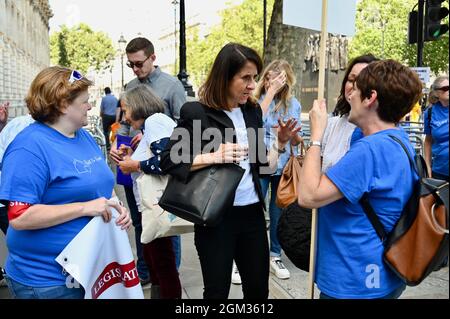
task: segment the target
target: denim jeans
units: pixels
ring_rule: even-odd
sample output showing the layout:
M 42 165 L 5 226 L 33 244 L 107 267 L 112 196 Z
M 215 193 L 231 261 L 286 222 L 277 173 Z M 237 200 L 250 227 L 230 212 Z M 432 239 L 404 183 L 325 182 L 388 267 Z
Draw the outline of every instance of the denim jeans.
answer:
M 281 256 L 281 247 L 278 240 L 277 233 L 277 227 L 279 219 L 281 213 L 281 209 L 276 205 L 276 195 L 277 189 L 280 181 L 281 175 L 271 175 L 273 176 L 262 178 L 261 177 L 260 182 L 263 196 L 266 197 L 270 183 L 271 191 L 269 205 L 270 227 L 270 257 L 277 257 Z
M 178 236 L 174 236 L 172 237 L 172 241 L 173 249 L 175 254 L 175 258 L 177 270 L 179 270 L 181 262 L 181 239 L 179 235 Z
M 80 285 L 80 288 L 69 288 L 65 285 L 61 286 L 41 287 L 32 287 L 24 285 L 16 281 L 5 275 L 5 278 L 12 298 L 17 299 L 84 299 L 84 290 Z
M 141 280 L 148 280 L 150 275 L 149 276 L 149 271 L 146 263 L 144 259 L 142 245 L 140 238 L 141 238 L 142 231 L 141 214 L 138 210 L 135 199 L 132 186 L 124 186 L 124 188 L 131 217 L 135 233 L 135 240 L 137 259 L 136 268 L 137 266 L 138 275 Z
M 378 299 L 398 299 L 406 288 L 406 285 L 402 284 L 396 289 L 387 295 L 383 297 L 377 298 Z M 334 298 L 323 293 L 320 293 L 320 299 L 336 299 L 338 298 Z

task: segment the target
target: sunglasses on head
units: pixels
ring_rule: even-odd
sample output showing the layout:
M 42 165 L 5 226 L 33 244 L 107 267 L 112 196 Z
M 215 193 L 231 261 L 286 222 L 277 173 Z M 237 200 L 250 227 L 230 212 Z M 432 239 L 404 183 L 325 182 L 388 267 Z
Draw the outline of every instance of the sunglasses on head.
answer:
M 83 77 L 80 72 L 79 72 L 75 70 L 73 70 L 70 75 L 69 80 L 68 80 L 70 84 L 74 83 L 74 82 L 82 79 Z
M 142 68 L 144 64 L 151 56 L 151 55 L 146 58 L 146 59 L 142 61 L 138 61 L 134 62 L 129 61 L 125 64 L 130 68 L 135 68 L 133 67 Z
M 449 90 L 449 86 L 448 85 L 446 86 L 441 87 L 434 89 L 436 90 L 440 90 L 444 92 L 450 91 Z

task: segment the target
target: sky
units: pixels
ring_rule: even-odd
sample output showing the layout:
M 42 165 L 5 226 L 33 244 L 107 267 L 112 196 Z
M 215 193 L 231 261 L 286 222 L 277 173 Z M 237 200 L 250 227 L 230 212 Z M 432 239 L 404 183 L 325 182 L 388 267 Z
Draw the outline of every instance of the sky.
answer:
M 95 31 L 102 31 L 107 33 L 114 42 L 117 42 L 121 34 L 128 40 L 140 34 L 152 40 L 162 34 L 162 30 L 171 30 L 174 26 L 174 6 L 171 0 L 137 0 L 119 1 L 97 0 L 49 0 L 54 15 L 50 22 L 50 33 L 59 30 L 59 26 L 65 24 L 69 26 L 75 25 L 81 22 L 88 24 Z M 187 19 L 192 16 L 199 14 L 207 16 L 221 8 L 225 7 L 229 0 L 186 0 L 185 2 Z M 179 16 L 179 4 L 177 7 L 177 16 Z

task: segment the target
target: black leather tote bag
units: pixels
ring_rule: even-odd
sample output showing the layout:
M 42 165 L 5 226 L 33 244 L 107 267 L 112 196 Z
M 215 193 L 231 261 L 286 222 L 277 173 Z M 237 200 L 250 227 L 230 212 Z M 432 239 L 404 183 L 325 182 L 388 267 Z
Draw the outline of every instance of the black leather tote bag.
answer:
M 233 204 L 236 190 L 245 171 L 243 168 L 236 164 L 220 164 L 206 167 L 200 170 L 191 172 L 186 184 L 171 175 L 165 190 L 159 202 L 160 207 L 169 212 L 177 216 L 197 224 L 208 226 L 215 226 L 220 222 L 224 212 Z

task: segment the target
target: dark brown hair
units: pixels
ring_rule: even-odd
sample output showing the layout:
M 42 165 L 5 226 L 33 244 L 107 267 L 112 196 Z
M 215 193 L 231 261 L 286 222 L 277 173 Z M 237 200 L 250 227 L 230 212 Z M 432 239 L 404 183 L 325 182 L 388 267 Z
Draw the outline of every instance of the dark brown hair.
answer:
M 154 54 L 154 47 L 151 41 L 143 37 L 138 37 L 133 39 L 127 44 L 126 49 L 126 53 L 135 53 L 141 50 L 143 50 L 146 57 L 148 57 L 153 54 Z
M 357 88 L 361 91 L 361 101 L 372 96 L 372 91 L 376 91 L 378 104 L 377 112 L 380 119 L 386 122 L 397 124 L 407 113 L 409 113 L 421 96 L 422 92 L 422 84 L 416 73 L 410 70 L 409 68 L 394 60 L 384 60 L 370 63 L 367 67 L 362 70 L 356 79 Z
M 217 55 L 206 81 L 199 89 L 199 101 L 212 108 L 219 110 L 229 110 L 228 101 L 227 101 L 229 85 L 234 76 L 245 66 L 248 61 L 252 62 L 256 65 L 258 74 L 261 72 L 263 63 L 257 52 L 253 49 L 237 43 L 229 43 L 224 46 Z M 256 99 L 253 97 L 249 97 L 249 103 L 256 105 Z
M 71 83 L 68 82 L 73 70 L 58 66 L 54 66 L 46 68 L 40 72 L 32 82 L 25 101 L 31 115 L 36 121 L 53 124 L 62 114 L 66 106 L 63 102 L 71 104 L 82 92 L 86 92 L 93 83 L 84 77 Z
M 347 80 L 348 82 L 349 75 L 355 65 L 360 63 L 364 63 L 368 64 L 375 61 L 380 60 L 371 54 L 365 54 L 367 55 L 362 55 L 355 58 L 351 61 L 347 67 L 341 86 L 340 93 L 333 114 L 335 116 L 339 115 L 341 117 L 349 114 L 351 108 L 348 102 L 345 97 L 345 87 Z

